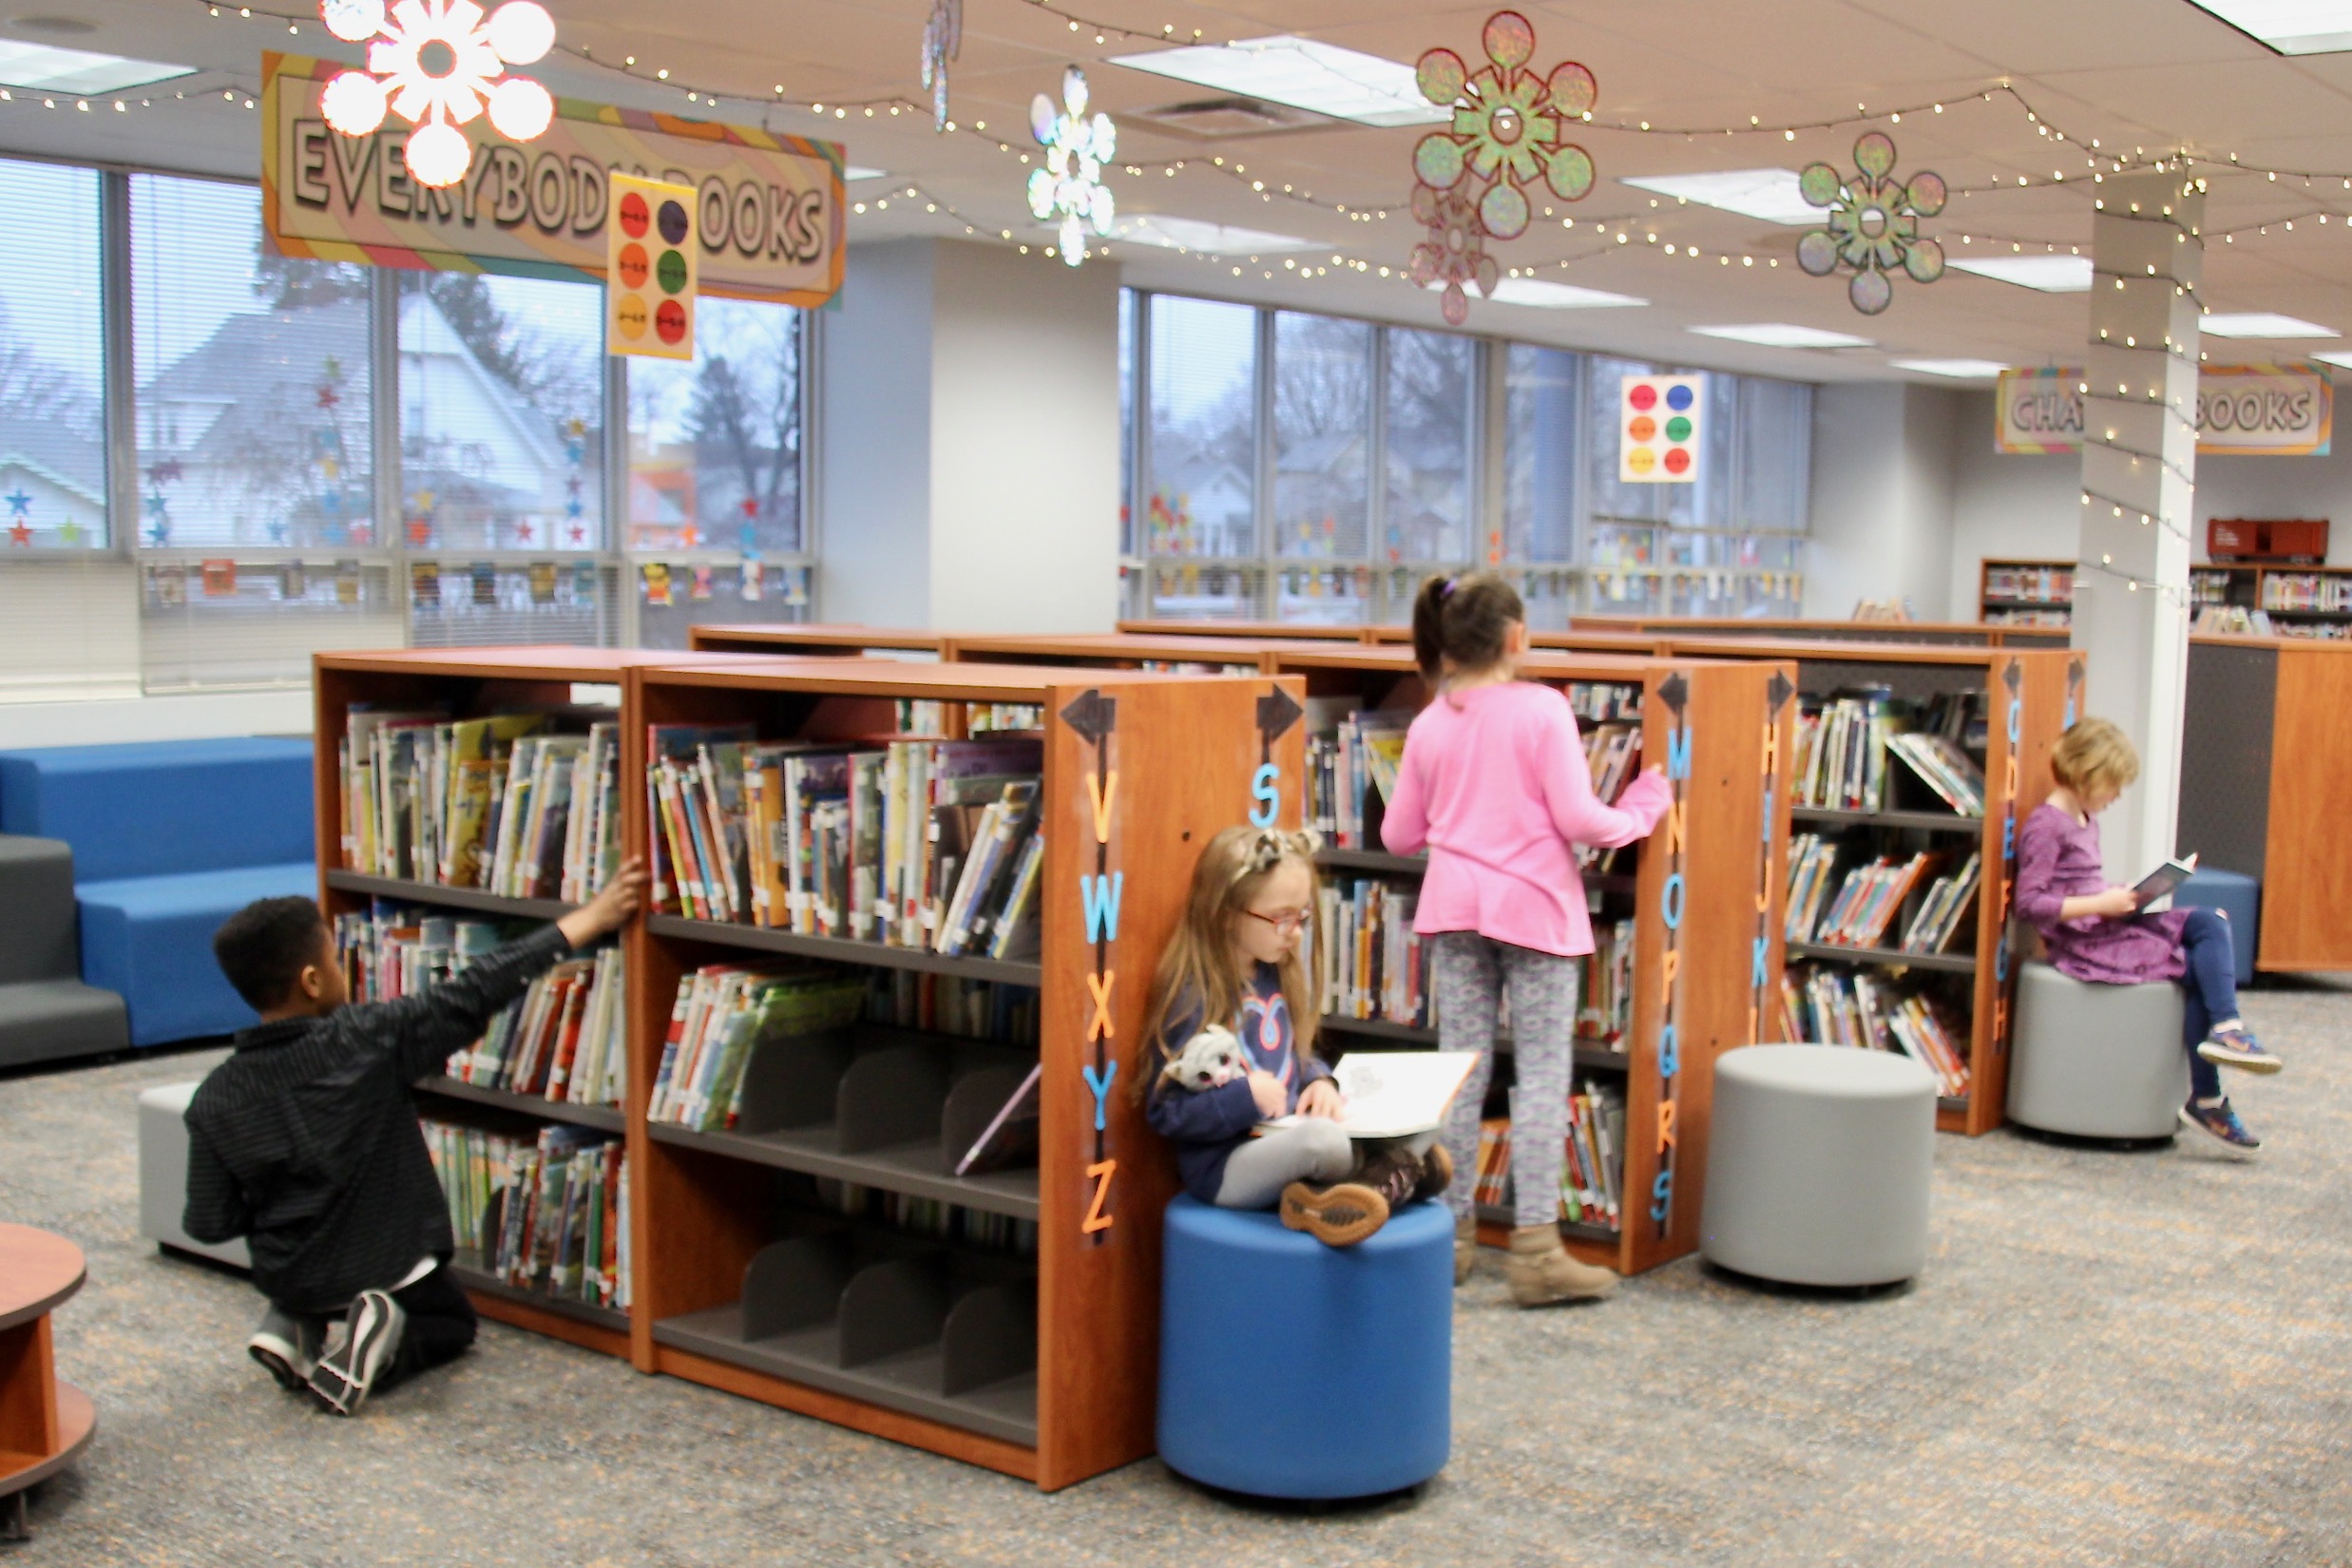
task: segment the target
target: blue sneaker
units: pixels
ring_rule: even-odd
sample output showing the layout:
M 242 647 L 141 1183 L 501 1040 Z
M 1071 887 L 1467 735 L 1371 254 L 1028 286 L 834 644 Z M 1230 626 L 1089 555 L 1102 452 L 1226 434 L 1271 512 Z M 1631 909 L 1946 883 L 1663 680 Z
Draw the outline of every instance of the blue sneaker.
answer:
M 2241 1024 L 2233 1024 L 2216 1031 L 2197 1047 L 2199 1055 L 2206 1061 L 2263 1075 L 2276 1074 L 2284 1068 L 2283 1061 L 2266 1049 L 2252 1033 Z
M 2251 1150 L 2260 1147 L 2260 1141 L 2245 1125 L 2226 1099 L 2213 1105 L 2202 1105 L 2193 1098 L 2182 1107 L 2179 1115 L 2183 1125 L 2201 1129 L 2233 1147 Z

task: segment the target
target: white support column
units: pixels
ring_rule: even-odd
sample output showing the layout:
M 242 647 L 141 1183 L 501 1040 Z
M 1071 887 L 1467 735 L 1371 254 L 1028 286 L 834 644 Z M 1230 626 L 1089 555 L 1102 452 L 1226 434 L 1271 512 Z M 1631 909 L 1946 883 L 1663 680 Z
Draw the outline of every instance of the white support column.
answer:
M 2072 642 L 2088 653 L 2089 707 L 2125 729 L 2142 756 L 2141 778 L 2108 815 L 2103 838 L 2109 879 L 2127 883 L 2174 851 L 2189 612 L 2204 182 L 2178 169 L 2103 182 L 2094 218 L 2084 434 L 2081 449 L 2081 515 Z

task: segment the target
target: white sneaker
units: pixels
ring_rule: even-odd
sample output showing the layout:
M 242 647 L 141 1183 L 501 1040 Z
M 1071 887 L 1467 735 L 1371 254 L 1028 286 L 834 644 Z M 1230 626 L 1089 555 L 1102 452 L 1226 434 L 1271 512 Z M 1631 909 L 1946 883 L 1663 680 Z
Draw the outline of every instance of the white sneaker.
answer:
M 303 1390 L 325 1348 L 326 1331 L 321 1320 L 289 1312 L 272 1303 L 248 1343 L 248 1352 L 287 1392 Z
M 355 1298 L 344 1322 L 345 1331 L 311 1371 L 306 1386 L 315 1400 L 331 1412 L 348 1417 L 356 1413 L 377 1379 L 395 1355 L 405 1329 L 405 1312 L 387 1291 L 367 1291 Z

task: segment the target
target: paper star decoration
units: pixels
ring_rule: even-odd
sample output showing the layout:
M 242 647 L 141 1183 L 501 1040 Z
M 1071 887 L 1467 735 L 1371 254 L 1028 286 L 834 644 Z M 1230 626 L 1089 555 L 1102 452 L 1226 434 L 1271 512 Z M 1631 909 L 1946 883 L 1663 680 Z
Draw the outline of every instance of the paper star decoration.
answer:
M 27 515 L 33 499 L 30 495 L 20 488 L 11 492 L 5 498 L 10 509 L 11 516 L 20 518 Z
M 1491 293 L 1498 271 L 1484 254 L 1484 239 L 1510 240 L 1524 233 L 1532 217 L 1527 189 L 1539 182 L 1561 201 L 1580 201 L 1595 184 L 1594 162 L 1583 148 L 1563 139 L 1564 127 L 1587 114 L 1597 98 L 1596 79 L 1585 66 L 1566 61 L 1544 76 L 1525 67 L 1536 48 L 1533 25 L 1514 10 L 1490 15 L 1481 36 L 1489 65 L 1474 73 L 1450 48 L 1430 48 L 1417 62 L 1416 84 L 1428 102 L 1452 107 L 1451 124 L 1424 137 L 1414 149 L 1414 212 L 1428 228 L 1428 238 L 1415 250 L 1408 271 L 1422 285 L 1444 281 L 1444 313 L 1449 324 L 1460 325 L 1467 316 L 1464 282 L 1477 281 L 1482 293 Z M 1459 227 L 1461 208 L 1424 198 L 1422 192 L 1455 195 L 1471 212 L 1467 228 Z
M 446 187 L 462 180 L 472 163 L 472 144 L 459 128 L 487 110 L 494 128 L 510 142 L 530 142 L 545 132 L 555 106 L 546 89 L 529 77 L 503 74 L 508 65 L 527 64 L 544 57 L 554 43 L 554 23 L 537 0 L 509 0 L 487 16 L 474 0 L 396 0 L 387 15 L 383 0 L 321 0 L 320 13 L 330 31 L 347 43 L 369 43 L 367 69 L 342 71 L 329 81 L 321 95 L 321 110 L 334 130 L 354 139 L 373 133 L 390 109 L 417 127 L 405 143 L 405 158 L 411 176 L 427 186 Z
M 1059 245 L 1061 259 L 1070 267 L 1080 266 L 1088 255 L 1086 229 L 1106 237 L 1112 232 L 1116 212 L 1114 196 L 1101 182 L 1102 167 L 1116 155 L 1116 128 L 1106 114 L 1087 116 L 1088 89 L 1083 73 L 1075 66 L 1064 69 L 1061 110 L 1044 93 L 1036 94 L 1030 109 L 1033 136 L 1046 150 L 1042 165 L 1031 172 L 1026 192 L 1033 216 L 1046 221 L 1060 214 Z
M 8 532 L 12 545 L 18 546 L 29 546 L 32 541 L 32 531 L 29 526 L 20 518 L 9 528 Z
M 76 521 L 68 519 L 58 527 L 58 536 L 61 544 L 70 546 L 79 545 L 85 532 L 85 528 Z
M 1891 274 L 1899 270 L 1923 284 L 1941 277 L 1945 260 L 1939 241 L 1918 235 L 1918 220 L 1940 214 L 1948 197 L 1944 181 L 1934 172 L 1921 171 L 1904 183 L 1890 177 L 1896 158 L 1895 143 L 1885 134 L 1874 131 L 1864 134 L 1853 148 L 1858 173 L 1849 181 L 1828 163 L 1814 163 L 1800 172 L 1800 191 L 1809 203 L 1828 209 L 1824 228 L 1803 236 L 1796 256 L 1801 268 L 1813 277 L 1827 277 L 1842 264 L 1854 272 L 1848 289 L 1850 304 L 1861 314 L 1877 315 L 1891 302 Z

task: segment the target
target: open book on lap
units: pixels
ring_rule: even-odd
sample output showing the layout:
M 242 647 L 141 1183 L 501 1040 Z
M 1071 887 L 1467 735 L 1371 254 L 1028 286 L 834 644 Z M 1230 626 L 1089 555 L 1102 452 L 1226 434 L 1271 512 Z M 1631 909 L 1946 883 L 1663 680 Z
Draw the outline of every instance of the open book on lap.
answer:
M 1439 1127 L 1477 1059 L 1475 1052 L 1356 1052 L 1335 1063 L 1332 1077 L 1346 1102 L 1339 1125 L 1353 1138 L 1406 1138 Z M 1261 1124 L 1268 1127 L 1292 1126 L 1306 1119 L 1292 1114 Z

